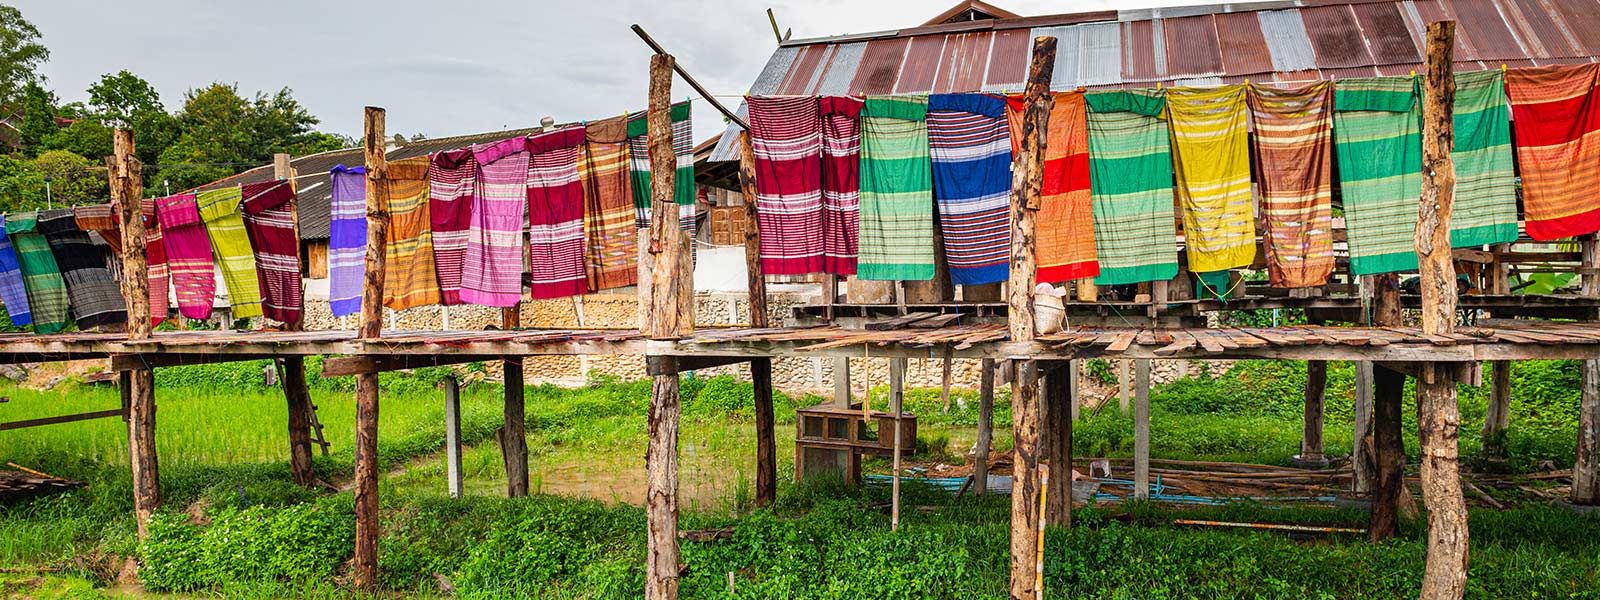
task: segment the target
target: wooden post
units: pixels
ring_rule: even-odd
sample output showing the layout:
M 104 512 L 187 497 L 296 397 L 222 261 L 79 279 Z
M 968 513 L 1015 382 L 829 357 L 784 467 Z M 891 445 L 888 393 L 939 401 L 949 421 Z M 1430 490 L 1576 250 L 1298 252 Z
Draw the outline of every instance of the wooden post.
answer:
M 892 461 L 893 472 L 892 477 L 891 522 L 891 530 L 898 530 L 901 509 L 901 475 L 903 435 L 902 416 L 905 376 L 908 358 L 891 358 L 889 364 L 889 380 L 890 410 L 893 414 L 895 430 L 893 438 Z
M 988 467 L 992 443 L 993 425 L 995 359 L 985 358 L 980 361 L 980 412 L 975 445 L 973 470 L 974 494 L 983 495 L 987 493 Z
M 296 484 L 305 487 L 315 486 L 315 479 L 311 445 L 312 402 L 305 378 L 304 356 L 282 356 L 280 379 L 287 407 L 287 424 L 289 439 L 291 476 Z M 294 187 L 290 154 L 278 153 L 273 156 L 274 178 L 287 181 Z M 298 255 L 298 207 L 290 212 L 295 215 L 294 228 Z M 300 330 L 301 323 L 285 323 L 285 330 Z
M 1373 365 L 1372 361 L 1355 361 L 1355 394 L 1353 406 L 1353 434 L 1352 457 L 1353 491 L 1360 494 L 1370 493 L 1372 488 L 1373 471 L 1371 447 L 1372 435 Z
M 1325 392 L 1327 383 L 1327 361 L 1311 360 L 1307 361 L 1307 377 L 1304 390 L 1303 426 L 1302 448 L 1295 461 L 1296 465 L 1309 468 L 1322 468 L 1327 466 L 1323 445 Z
M 752 328 L 770 327 L 764 275 L 760 259 L 760 237 L 758 207 L 756 200 L 756 182 L 755 159 L 748 131 L 740 131 L 741 149 L 739 171 L 742 194 L 745 206 L 745 225 L 744 244 L 747 274 L 747 288 L 750 324 Z M 770 358 L 754 358 L 750 364 L 756 417 L 755 422 L 757 438 L 756 467 L 756 505 L 765 507 L 776 501 L 777 491 L 776 458 L 773 404 L 772 363 Z M 836 289 L 836 278 L 831 283 L 826 289 Z M 831 290 L 828 301 L 830 308 L 834 302 Z
M 529 492 L 529 470 L 525 428 L 525 406 L 524 357 L 506 357 L 503 362 L 504 397 L 503 410 L 503 426 L 496 434 L 502 450 L 503 467 L 506 475 L 507 497 L 526 497 Z M 502 308 L 502 328 L 508 330 L 520 328 L 520 302 L 518 307 Z
M 1118 368 L 1119 400 L 1119 411 L 1124 416 L 1128 416 L 1131 411 L 1131 376 L 1130 363 L 1128 359 L 1121 359 L 1117 360 Z
M 1581 389 L 1578 423 L 1578 435 L 1570 500 L 1573 504 L 1586 505 L 1600 505 L 1600 360 L 1583 360 L 1580 377 Z M 1600 295 L 1600 250 L 1597 246 L 1596 236 L 1592 234 L 1582 237 L 1582 265 L 1584 269 L 1580 289 L 1582 295 L 1592 298 Z
M 1035 281 L 1036 213 L 1040 206 L 1044 147 L 1052 101 L 1049 89 L 1056 52 L 1056 37 L 1041 36 L 1034 39 L 1024 98 L 1025 107 L 1018 153 L 1014 161 L 1010 205 L 1011 242 L 1008 287 L 1008 322 L 1010 338 L 1013 342 L 1031 341 L 1035 338 L 1033 296 Z M 1013 600 L 1033 600 L 1038 597 L 1035 578 L 1038 556 L 1037 537 L 1041 531 L 1037 512 L 1039 508 L 1039 399 L 1037 363 L 1031 360 L 1014 360 L 1010 362 L 1014 446 L 1010 554 L 1010 594 Z
M 1402 433 L 1403 404 L 1405 376 L 1400 373 L 1376 364 L 1373 371 L 1373 456 L 1374 474 L 1368 537 L 1373 541 L 1381 541 L 1393 537 L 1397 532 L 1402 499 L 1408 494 L 1404 481 L 1406 457 Z M 1397 326 L 1402 324 L 1402 312 L 1399 300 L 1398 277 L 1394 272 L 1370 277 L 1373 299 L 1373 314 L 1372 321 L 1375 326 Z
M 1135 437 L 1134 462 L 1135 466 L 1134 483 L 1134 492 L 1137 499 L 1148 499 L 1150 492 L 1150 408 L 1149 400 L 1150 388 L 1150 361 L 1146 359 L 1135 359 L 1135 404 L 1134 417 Z
M 838 356 L 833 358 L 834 406 L 846 409 L 850 408 L 852 392 L 851 381 L 851 371 L 848 357 Z
M 447 460 L 447 485 L 449 496 L 458 499 L 462 497 L 464 484 L 461 448 L 459 381 L 452 375 L 445 378 L 445 421 L 447 438 L 446 442 Z
M 127 335 L 130 340 L 149 339 L 152 325 L 148 274 L 147 238 L 142 211 L 142 174 L 138 159 L 134 157 L 135 144 L 132 130 L 114 130 L 109 189 L 120 210 L 122 247 L 122 270 L 121 291 L 127 307 Z M 128 414 L 127 418 L 129 453 L 137 527 L 141 540 L 147 536 L 147 522 L 154 510 L 160 505 L 159 464 L 156 446 L 153 370 L 146 368 L 131 371 L 127 379 Z
M 377 543 L 379 528 L 377 433 L 379 409 L 379 390 L 378 373 L 358 373 L 356 380 L 357 425 L 355 452 L 356 463 L 355 474 L 356 544 L 352 568 L 356 588 L 370 591 L 377 587 Z M 385 111 L 381 107 L 365 107 L 364 144 L 366 176 L 366 209 L 368 230 L 359 331 L 360 339 L 375 340 L 381 335 L 383 313 L 382 300 L 384 287 L 387 232 L 389 221 L 385 147 Z
M 1061 527 L 1071 527 L 1071 473 L 1073 460 L 1071 442 L 1074 417 L 1072 408 L 1077 401 L 1076 374 L 1079 361 L 1074 360 L 1046 375 L 1045 404 L 1045 418 L 1049 432 L 1048 438 L 1049 474 L 1045 491 L 1047 520 L 1048 524 Z
M 1511 399 L 1510 370 L 1511 372 L 1511 361 L 1491 361 L 1491 386 L 1490 395 L 1481 435 L 1482 443 L 1481 454 L 1486 457 L 1505 458 L 1504 433 L 1509 425 L 1509 415 Z

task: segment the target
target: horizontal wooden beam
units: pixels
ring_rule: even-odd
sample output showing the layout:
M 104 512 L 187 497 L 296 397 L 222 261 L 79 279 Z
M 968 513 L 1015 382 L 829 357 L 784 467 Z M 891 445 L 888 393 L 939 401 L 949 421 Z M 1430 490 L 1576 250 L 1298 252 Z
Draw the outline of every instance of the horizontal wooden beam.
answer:
M 125 417 L 125 409 L 119 408 L 92 412 L 41 418 L 19 421 L 0 423 L 0 431 L 19 429 L 105 418 L 114 417 Z
M 503 360 L 505 356 L 495 355 L 436 354 L 409 354 L 411 355 L 363 356 L 330 358 L 323 361 L 321 377 L 334 377 L 436 366 L 442 366 L 482 361 Z
M 279 355 L 267 354 L 188 354 L 166 353 L 150 353 L 146 354 L 119 354 L 110 356 L 110 370 L 115 372 L 154 368 L 234 362 L 275 358 Z
M 749 361 L 752 357 L 736 356 L 695 356 L 685 357 L 663 356 L 648 356 L 646 360 L 648 374 L 652 376 L 677 374 L 684 372 L 717 367 Z
M 104 358 L 107 354 L 87 352 L 82 353 L 64 352 L 9 352 L 0 354 L 0 364 L 17 364 L 51 362 L 77 360 L 88 360 Z

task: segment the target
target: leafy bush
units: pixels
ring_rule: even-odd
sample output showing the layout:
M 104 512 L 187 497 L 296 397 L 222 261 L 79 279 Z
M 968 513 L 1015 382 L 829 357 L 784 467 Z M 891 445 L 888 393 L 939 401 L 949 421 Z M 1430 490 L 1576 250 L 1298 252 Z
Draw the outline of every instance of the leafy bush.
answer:
M 340 496 L 324 501 L 279 507 L 259 506 L 241 509 L 225 508 L 210 512 L 211 523 L 203 527 L 190 523 L 186 514 L 161 513 L 151 518 L 148 540 L 140 549 L 142 565 L 139 574 L 146 588 L 155 591 L 205 591 L 225 582 L 265 581 L 287 582 L 328 580 L 340 564 L 350 553 L 354 539 L 353 504 L 350 496 Z

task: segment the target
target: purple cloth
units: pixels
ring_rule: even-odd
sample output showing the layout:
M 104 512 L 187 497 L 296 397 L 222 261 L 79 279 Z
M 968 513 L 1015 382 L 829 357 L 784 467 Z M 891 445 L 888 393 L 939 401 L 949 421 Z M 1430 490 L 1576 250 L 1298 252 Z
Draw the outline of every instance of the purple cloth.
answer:
M 365 198 L 365 168 L 340 165 L 331 170 L 332 188 L 330 234 L 328 261 L 329 277 L 329 302 L 333 316 L 344 316 L 359 313 L 364 276 L 367 229 Z

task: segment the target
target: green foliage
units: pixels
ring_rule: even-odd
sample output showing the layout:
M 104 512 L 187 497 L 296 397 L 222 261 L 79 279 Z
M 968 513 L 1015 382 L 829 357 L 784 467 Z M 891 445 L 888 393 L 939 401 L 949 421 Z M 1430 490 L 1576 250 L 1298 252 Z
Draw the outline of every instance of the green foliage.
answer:
M 78 119 L 66 127 L 57 129 L 44 137 L 41 148 L 47 150 L 58 150 L 68 152 L 88 160 L 102 159 L 113 154 L 113 130 L 104 124 L 96 115 Z
M 113 74 L 106 74 L 88 88 L 89 105 L 104 121 L 112 126 L 131 129 L 136 135 L 135 151 L 139 159 L 148 164 L 156 164 L 161 154 L 175 139 L 179 133 L 177 120 L 167 112 L 156 89 L 143 79 L 126 70 Z
M 165 165 L 188 163 L 196 165 L 163 169 L 160 176 L 171 180 L 175 188 L 193 187 L 268 161 L 274 153 L 285 152 L 294 155 L 303 155 L 344 147 L 335 137 L 312 130 L 319 120 L 313 116 L 284 88 L 273 94 L 258 92 L 253 100 L 240 96 L 237 85 L 214 83 L 205 87 L 190 90 L 185 96 L 183 109 L 175 116 L 180 135 L 160 155 L 159 162 Z
M 51 193 L 55 207 L 103 202 L 109 199 L 108 181 L 103 171 L 94 171 L 92 162 L 81 154 L 66 150 L 51 149 L 43 152 L 34 160 L 34 167 L 43 176 L 51 178 Z M 87 120 L 62 130 L 63 134 L 72 132 Z M 106 142 L 110 142 L 110 132 L 106 130 Z M 110 155 L 109 147 L 106 155 Z
M 1097 358 L 1087 360 L 1085 374 L 1091 379 L 1102 385 L 1106 386 L 1117 385 L 1119 381 L 1117 373 L 1111 362 L 1105 359 Z
M 0 212 L 12 212 L 44 207 L 46 200 L 46 194 L 43 181 L 43 174 L 38 171 L 31 160 L 0 154 Z
M 517 503 L 481 541 L 472 545 L 460 566 L 455 582 L 463 598 L 492 598 L 567 597 L 585 595 L 592 591 L 610 589 L 615 593 L 634 586 L 606 585 L 606 580 L 626 575 L 634 568 L 608 569 L 603 559 L 614 553 L 627 555 L 644 526 L 642 511 L 635 509 L 608 509 L 594 502 L 573 502 L 544 497 Z
M 24 93 L 24 89 L 30 84 L 40 84 L 44 81 L 39 68 L 51 55 L 47 48 L 39 42 L 40 33 L 34 25 L 25 19 L 20 10 L 11 6 L 0 4 L 0 106 L 15 103 Z
M 187 514 L 160 514 L 150 520 L 148 541 L 140 547 L 141 562 L 140 577 L 146 588 L 154 591 L 177 590 L 205 590 L 224 582 L 245 581 L 267 581 L 288 582 L 326 580 L 334 574 L 339 564 L 347 557 L 354 540 L 353 501 L 348 495 L 316 502 L 283 506 L 214 509 L 208 515 L 212 523 L 201 527 L 190 523 Z
M 41 148 L 44 138 L 56 130 L 54 102 L 53 94 L 36 82 L 28 82 L 24 88 L 23 105 L 24 115 L 19 127 L 19 141 L 29 156 L 36 155 Z

